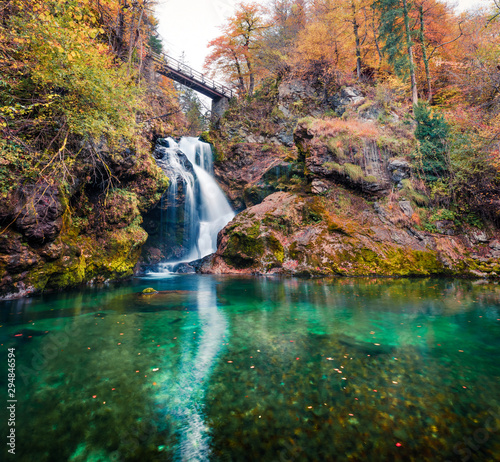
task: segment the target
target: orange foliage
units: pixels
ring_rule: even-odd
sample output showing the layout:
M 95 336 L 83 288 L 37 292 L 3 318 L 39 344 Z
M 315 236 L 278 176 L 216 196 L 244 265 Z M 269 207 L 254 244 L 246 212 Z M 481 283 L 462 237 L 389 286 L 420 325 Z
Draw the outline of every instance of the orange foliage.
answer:
M 207 46 L 213 49 L 206 59 L 204 68 L 211 69 L 214 73 L 218 70 L 222 71 L 230 82 L 237 86 L 241 94 L 253 94 L 256 82 L 261 75 L 262 69 L 257 66 L 257 57 L 262 31 L 268 27 L 263 15 L 265 11 L 263 7 L 256 3 L 241 3 L 237 5 L 235 15 L 227 20 L 226 24 L 222 27 L 223 35 L 211 41 Z
M 358 119 L 344 120 L 336 118 L 330 119 L 316 119 L 312 122 L 311 129 L 317 134 L 321 136 L 334 137 L 344 133 L 352 137 L 363 138 L 373 140 L 377 139 L 381 135 L 376 125 L 370 121 L 363 121 Z
M 415 225 L 420 226 L 421 226 L 421 219 L 419 214 L 415 212 L 414 212 L 411 217 L 411 220 Z

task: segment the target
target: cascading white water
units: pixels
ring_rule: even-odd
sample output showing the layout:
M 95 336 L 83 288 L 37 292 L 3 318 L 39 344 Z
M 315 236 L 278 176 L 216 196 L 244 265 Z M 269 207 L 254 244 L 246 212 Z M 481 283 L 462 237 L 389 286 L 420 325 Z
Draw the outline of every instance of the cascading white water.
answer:
M 155 151 L 158 163 L 171 181 L 167 195 L 168 206 L 167 213 L 173 215 L 167 217 L 167 224 L 175 224 L 176 230 L 166 230 L 169 236 L 177 235 L 178 224 L 176 218 L 183 221 L 182 252 L 181 256 L 174 261 L 165 262 L 161 269 L 169 271 L 175 264 L 199 259 L 216 251 L 218 232 L 234 217 L 234 213 L 225 196 L 213 177 L 213 157 L 210 145 L 192 137 L 181 138 L 180 144 L 171 138 L 161 140 Z M 176 207 L 184 200 L 182 217 L 173 216 L 179 213 Z

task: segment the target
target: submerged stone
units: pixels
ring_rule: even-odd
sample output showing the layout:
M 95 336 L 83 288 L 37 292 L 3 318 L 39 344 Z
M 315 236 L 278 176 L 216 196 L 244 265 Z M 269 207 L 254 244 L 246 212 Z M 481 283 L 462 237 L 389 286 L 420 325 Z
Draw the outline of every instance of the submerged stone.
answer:
M 387 345 L 363 341 L 347 335 L 341 334 L 338 339 L 339 343 L 346 346 L 353 348 L 360 352 L 371 355 L 376 356 L 374 355 L 389 354 L 394 351 L 394 347 Z

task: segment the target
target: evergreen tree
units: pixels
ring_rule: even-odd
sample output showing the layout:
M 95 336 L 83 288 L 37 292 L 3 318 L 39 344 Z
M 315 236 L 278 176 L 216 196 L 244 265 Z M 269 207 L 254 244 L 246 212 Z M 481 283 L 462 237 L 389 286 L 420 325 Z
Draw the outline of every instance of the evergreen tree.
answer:
M 189 135 L 197 136 L 206 129 L 207 121 L 203 111 L 203 106 L 198 96 L 194 90 L 186 87 L 181 87 L 179 99 L 181 108 L 187 120 L 187 127 Z
M 162 42 L 160 38 L 152 35 L 148 40 L 148 44 L 150 48 L 154 53 L 161 54 L 163 50 L 163 46 Z
M 413 50 L 412 33 L 409 22 L 409 10 L 410 6 L 407 0 L 377 0 L 373 5 L 381 12 L 379 33 L 385 42 L 383 52 L 387 55 L 389 63 L 393 66 L 397 74 L 401 76 L 410 76 L 412 97 L 412 101 L 414 108 L 417 104 L 418 98 Z
M 447 148 L 446 144 L 449 133 L 449 129 L 448 125 L 441 114 L 433 113 L 426 104 L 420 103 L 414 109 L 415 119 L 417 123 L 415 131 L 415 136 L 419 142 L 420 148 L 420 153 L 421 167 L 424 179 L 429 182 L 433 182 L 448 176 L 447 155 Z

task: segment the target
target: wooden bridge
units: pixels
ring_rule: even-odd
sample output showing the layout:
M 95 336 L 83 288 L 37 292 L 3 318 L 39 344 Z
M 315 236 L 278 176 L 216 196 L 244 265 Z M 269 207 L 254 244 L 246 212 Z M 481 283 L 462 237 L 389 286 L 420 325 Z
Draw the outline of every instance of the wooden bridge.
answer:
M 222 100 L 230 100 L 235 95 L 232 89 L 213 80 L 207 77 L 203 74 L 197 71 L 175 59 L 164 54 L 158 54 L 151 51 L 149 54 L 158 66 L 157 71 L 161 74 L 206 96 L 212 99 L 214 104 Z

